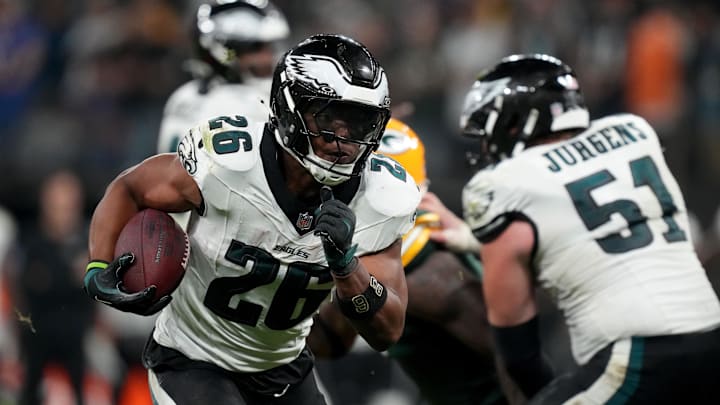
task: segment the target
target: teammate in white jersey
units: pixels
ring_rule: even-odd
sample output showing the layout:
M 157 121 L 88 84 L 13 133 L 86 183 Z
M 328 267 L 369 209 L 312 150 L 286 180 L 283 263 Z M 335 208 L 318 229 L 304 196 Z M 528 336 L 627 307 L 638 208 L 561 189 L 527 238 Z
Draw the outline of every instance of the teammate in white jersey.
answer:
M 282 12 L 269 1 L 239 0 L 212 0 L 200 5 L 193 20 L 192 33 L 193 58 L 188 64 L 194 79 L 184 84 L 173 92 L 165 105 L 157 147 L 158 153 L 175 152 L 178 144 L 189 128 L 204 120 L 223 115 L 235 114 L 239 105 L 244 106 L 243 116 L 265 120 L 269 113 L 268 101 L 278 47 L 289 35 L 288 23 Z M 257 102 L 262 99 L 266 104 Z
M 573 69 L 547 55 L 514 55 L 481 74 L 467 95 L 461 121 L 462 133 L 479 139 L 481 155 L 491 165 L 477 173 L 463 190 L 464 218 L 480 241 L 484 273 L 483 291 L 497 346 L 515 380 L 535 404 L 602 404 L 719 403 L 720 393 L 712 380 L 720 371 L 720 306 L 691 244 L 685 203 L 677 183 L 666 164 L 658 137 L 644 119 L 627 113 L 590 121 Z M 578 372 L 555 379 L 540 352 L 534 287 L 538 284 L 548 290 L 564 314 L 570 331 L 573 354 L 580 366 Z
M 348 37 L 319 34 L 304 41 L 285 54 L 275 70 L 271 95 L 272 114 L 268 123 L 242 116 L 243 105 L 235 115 L 214 118 L 191 130 L 180 143 L 177 155 L 159 154 L 124 172 L 111 183 L 93 216 L 90 231 L 90 262 L 84 284 L 90 296 L 123 311 L 147 314 L 163 309 L 144 354 L 153 396 L 157 403 L 258 404 L 324 404 L 311 371 L 314 362 L 305 342 L 315 311 L 333 289 L 333 300 L 358 331 L 376 350 L 385 350 L 401 336 L 408 297 L 401 259 L 401 236 L 412 227 L 419 194 L 413 178 L 395 161 L 372 153 L 376 149 L 391 111 L 386 73 L 365 47 Z M 156 300 L 153 288 L 132 295 L 123 290 L 120 276 L 133 256 L 129 254 L 113 259 L 113 248 L 119 231 L 134 213 L 146 206 L 171 212 L 193 210 L 188 229 L 191 245 L 188 271 L 174 295 Z

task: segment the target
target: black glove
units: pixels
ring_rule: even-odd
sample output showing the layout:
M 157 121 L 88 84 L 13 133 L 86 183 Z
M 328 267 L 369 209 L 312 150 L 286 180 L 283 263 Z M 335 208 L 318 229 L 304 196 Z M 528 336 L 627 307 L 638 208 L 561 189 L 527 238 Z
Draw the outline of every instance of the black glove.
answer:
M 358 246 L 352 244 L 356 218 L 354 213 L 344 202 L 334 199 L 331 187 L 325 186 L 321 189 L 321 205 L 316 212 L 317 218 L 314 234 L 320 236 L 329 267 L 336 275 L 341 277 L 349 274 L 357 268 L 358 259 L 354 256 Z
M 109 264 L 99 261 L 90 261 L 84 280 L 84 291 L 92 298 L 119 310 L 147 316 L 157 313 L 169 303 L 172 297 L 168 295 L 161 298 L 155 302 L 154 298 L 156 290 L 154 285 L 135 293 L 126 292 L 122 283 L 122 275 L 134 261 L 134 255 L 126 252 L 118 257 Z

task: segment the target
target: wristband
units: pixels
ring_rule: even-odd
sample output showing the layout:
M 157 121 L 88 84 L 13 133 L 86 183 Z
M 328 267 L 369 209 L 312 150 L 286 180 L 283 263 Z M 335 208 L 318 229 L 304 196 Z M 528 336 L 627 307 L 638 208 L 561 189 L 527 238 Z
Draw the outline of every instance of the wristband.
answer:
M 83 281 L 83 285 L 87 292 L 89 283 L 95 276 L 99 272 L 105 270 L 108 266 L 110 264 L 104 261 L 94 260 L 89 262 L 86 268 L 86 272 Z
M 365 320 L 369 319 L 378 311 L 382 308 L 387 299 L 387 293 L 386 289 L 374 276 L 370 275 L 370 280 L 368 288 L 361 294 L 356 295 L 349 299 L 341 299 L 337 294 L 337 289 L 335 289 L 335 299 L 340 310 L 347 318 L 357 320 Z
M 98 268 L 102 270 L 106 269 L 108 267 L 109 263 L 104 261 L 98 260 L 94 260 L 89 262 L 86 268 L 86 272 L 89 272 L 90 270 Z

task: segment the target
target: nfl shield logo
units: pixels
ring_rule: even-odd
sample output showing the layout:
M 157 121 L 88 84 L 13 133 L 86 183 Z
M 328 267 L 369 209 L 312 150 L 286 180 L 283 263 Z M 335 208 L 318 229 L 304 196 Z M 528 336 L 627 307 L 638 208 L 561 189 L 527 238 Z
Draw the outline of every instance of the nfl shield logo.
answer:
M 307 230 L 311 228 L 313 221 L 314 217 L 307 212 L 306 212 L 299 214 L 296 224 L 297 228 L 301 230 Z

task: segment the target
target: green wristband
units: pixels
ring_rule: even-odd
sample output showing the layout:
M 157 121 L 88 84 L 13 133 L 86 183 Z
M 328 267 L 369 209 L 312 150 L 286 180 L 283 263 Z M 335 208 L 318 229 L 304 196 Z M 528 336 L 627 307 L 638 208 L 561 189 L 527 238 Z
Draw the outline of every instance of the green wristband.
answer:
M 106 269 L 110 263 L 103 261 L 98 260 L 94 260 L 89 262 L 86 268 L 86 272 L 89 272 L 90 270 L 99 268 L 100 269 Z

